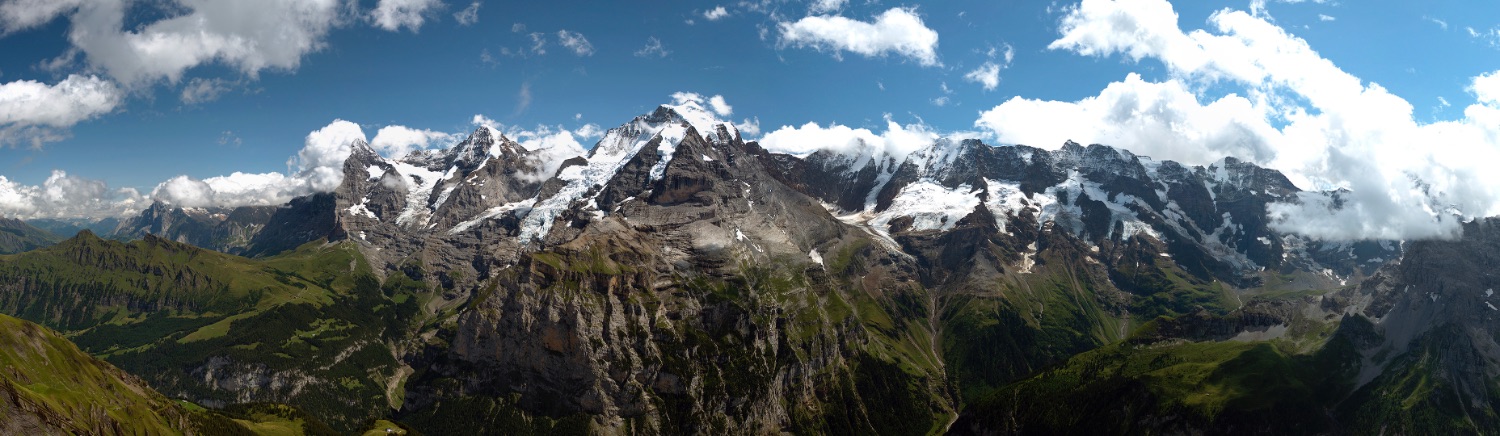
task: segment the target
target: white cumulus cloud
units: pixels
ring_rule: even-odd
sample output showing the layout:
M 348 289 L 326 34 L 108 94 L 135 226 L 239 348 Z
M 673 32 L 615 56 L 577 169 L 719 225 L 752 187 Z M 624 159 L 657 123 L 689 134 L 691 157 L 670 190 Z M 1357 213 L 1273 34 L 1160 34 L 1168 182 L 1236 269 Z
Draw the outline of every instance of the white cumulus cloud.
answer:
M 756 118 L 748 118 L 738 123 L 734 123 L 734 127 L 740 132 L 742 138 L 748 141 L 756 137 L 760 136 L 761 132 L 760 122 L 757 116 Z
M 715 21 L 729 16 L 730 14 L 724 6 L 718 6 L 709 10 L 708 10 L 703 13 L 704 18 L 710 21 Z
M 4 2 L 0 2 L 0 29 L 5 33 L 11 33 L 36 27 L 46 23 L 60 16 L 71 12 L 85 2 L 81 0 L 11 0 Z
M 301 150 L 287 162 L 289 172 L 248 173 L 236 172 L 229 175 L 199 179 L 185 175 L 177 176 L 159 184 L 152 190 L 151 199 L 183 207 L 234 207 L 250 205 L 271 205 L 282 204 L 296 197 L 314 193 L 332 191 L 342 183 L 344 162 L 350 154 L 354 143 L 367 141 L 360 125 L 344 120 L 336 120 L 328 125 L 307 135 Z
M 838 53 L 847 51 L 869 57 L 895 55 L 915 61 L 924 66 L 940 66 L 937 53 L 939 34 L 926 26 L 914 9 L 902 8 L 893 8 L 877 16 L 873 22 L 864 22 L 840 16 L 809 16 L 793 22 L 781 22 L 777 24 L 781 45 L 799 47 Z
M 344 161 L 349 155 L 352 149 L 352 144 L 357 141 L 368 142 L 361 127 L 355 123 L 339 119 L 320 129 L 311 133 L 306 137 L 303 148 L 288 162 L 288 166 L 297 168 L 295 175 L 307 181 L 310 188 L 318 192 L 333 191 L 342 181 L 342 169 Z
M 799 127 L 785 126 L 767 134 L 759 140 L 761 146 L 770 152 L 806 156 L 822 149 L 853 156 L 887 156 L 900 161 L 911 153 L 936 141 L 940 136 L 927 126 L 920 124 L 901 125 L 886 116 L 886 131 L 876 133 L 867 129 L 834 124 L 824 127 L 816 123 L 808 123 Z
M 971 71 L 964 76 L 965 80 L 972 82 L 981 84 L 985 90 L 991 91 L 997 88 L 1000 82 L 1000 74 L 1001 66 L 994 62 L 986 62 L 976 69 Z
M 604 130 L 598 124 L 588 123 L 574 130 L 574 133 L 581 138 L 590 139 L 602 137 Z
M 413 151 L 426 149 L 436 146 L 447 146 L 462 140 L 453 134 L 423 129 L 414 129 L 409 127 L 397 125 L 392 125 L 381 128 L 370 142 L 370 146 L 384 156 L 398 158 L 405 156 Z
M 535 181 L 542 181 L 554 176 L 564 161 L 575 157 L 584 156 L 586 152 L 573 132 L 563 128 L 554 128 L 546 126 L 539 126 L 535 129 L 531 130 L 513 128 L 505 134 L 519 143 L 530 152 L 539 171 L 525 176 Z
M 72 75 L 54 85 L 28 80 L 16 81 L 0 84 L 0 146 L 8 144 L 25 144 L 37 149 L 44 143 L 60 139 L 65 136 L 64 130 L 78 123 L 114 111 L 121 103 L 124 94 L 112 83 L 96 76 Z
M 55 218 L 89 218 L 93 219 L 120 216 L 136 213 L 150 203 L 133 188 L 111 188 L 102 181 L 87 179 L 69 175 L 65 171 L 54 170 L 44 183 L 38 186 L 20 184 L 0 175 L 0 216 L 24 219 Z
M 124 29 L 127 10 L 135 3 L 124 0 L 94 0 L 55 11 L 59 14 L 70 14 L 69 42 L 83 53 L 88 63 L 124 84 L 133 85 L 164 78 L 176 83 L 187 69 L 209 63 L 221 63 L 252 77 L 267 69 L 291 70 L 297 68 L 304 55 L 322 48 L 329 30 L 337 24 L 345 7 L 340 0 L 271 0 L 248 2 L 200 0 L 180 3 L 181 14 Z M 36 21 L 7 21 L 6 28 L 16 28 Z
M 1483 74 L 1474 78 L 1468 88 L 1469 91 L 1473 93 L 1478 101 L 1483 104 L 1490 105 L 1500 104 L 1500 71 Z
M 234 207 L 252 205 L 277 205 L 282 204 L 296 197 L 311 193 L 303 180 L 291 178 L 281 173 L 270 173 L 252 174 L 236 172 L 226 176 L 220 176 L 199 180 L 184 175 L 175 177 L 156 185 L 150 197 L 178 207 Z
M 1197 96 L 1183 83 L 1176 81 L 1156 83 L 1146 81 L 1132 73 L 1124 81 L 1111 84 L 1097 96 L 1073 102 L 1044 101 L 1016 97 L 982 114 L 975 125 L 993 133 L 1001 143 L 1056 149 L 1069 140 L 1086 144 L 1097 143 L 1121 146 L 1143 155 L 1193 164 L 1205 164 L 1228 156 L 1265 162 L 1274 156 L 1267 139 L 1279 134 L 1265 121 L 1265 115 L 1248 99 L 1231 95 L 1205 105 L 1199 103 Z
M 708 99 L 709 107 L 715 114 L 726 117 L 733 114 L 733 110 L 732 106 L 728 104 L 722 95 L 714 95 Z

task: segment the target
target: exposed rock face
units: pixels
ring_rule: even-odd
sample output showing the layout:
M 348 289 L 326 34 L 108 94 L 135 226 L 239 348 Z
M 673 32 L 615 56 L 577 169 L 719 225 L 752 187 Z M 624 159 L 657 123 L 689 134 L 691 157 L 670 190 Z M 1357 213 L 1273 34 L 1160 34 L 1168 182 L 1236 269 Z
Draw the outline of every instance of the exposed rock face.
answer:
M 518 230 L 518 218 L 511 212 L 525 209 L 549 175 L 544 172 L 556 168 L 554 150 L 528 150 L 488 127 L 481 127 L 463 142 L 447 150 L 419 152 L 397 160 L 379 157 L 367 144 L 356 144 L 352 155 L 346 160 L 344 182 L 335 192 L 335 239 L 342 237 L 356 242 L 364 255 L 378 271 L 402 270 L 419 277 L 428 277 L 451 292 L 438 305 L 457 304 L 499 265 L 515 263 L 520 243 L 513 237 Z
M 322 239 L 336 240 L 343 236 L 339 228 L 335 227 L 335 199 L 333 195 L 325 193 L 296 198 L 272 212 L 259 232 L 255 232 L 245 250 L 239 254 L 249 257 L 257 257 L 273 255 L 294 249 L 303 244 Z
M 1410 243 L 1402 261 L 1387 267 L 1359 286 L 1340 293 L 1325 306 L 1340 307 L 1371 320 L 1380 340 L 1367 342 L 1362 350 L 1365 358 L 1359 383 L 1362 387 L 1342 410 L 1358 420 L 1351 423 L 1356 431 L 1420 432 L 1433 425 L 1482 433 L 1500 432 L 1500 341 L 1495 332 L 1500 331 L 1500 297 L 1494 289 L 1500 288 L 1500 275 L 1494 266 L 1500 265 L 1500 219 L 1493 218 L 1464 224 L 1462 239 L 1454 241 L 1421 241 Z
M 735 433 L 873 431 L 904 425 L 933 426 L 932 410 L 954 410 L 940 368 L 920 355 L 878 356 L 875 350 L 898 346 L 930 351 L 936 344 L 896 334 L 906 329 L 927 329 L 926 317 L 885 313 L 892 296 L 913 290 L 910 261 L 874 254 L 869 236 L 831 216 L 821 205 L 772 179 L 761 165 L 768 156 L 756 146 L 736 140 L 707 140 L 690 127 L 658 178 L 651 175 L 659 157 L 637 155 L 625 163 L 599 199 L 600 208 L 614 211 L 600 220 L 552 228 L 547 238 L 569 241 L 529 255 L 503 271 L 459 319 L 451 349 L 442 352 L 407 404 L 418 413 L 442 414 L 444 400 L 520 393 L 520 408 L 550 415 L 585 414 L 601 427 L 673 433 L 716 432 Z M 870 317 L 893 318 L 890 332 L 877 332 L 824 306 L 828 304 L 857 305 Z M 893 391 L 868 383 L 903 363 L 916 373 L 903 372 Z M 865 405 L 852 410 L 829 410 L 831 397 Z M 818 253 L 845 253 L 842 266 L 812 257 Z M 855 270 L 884 279 L 862 281 L 848 273 Z M 912 422 L 893 423 L 893 416 L 916 417 Z M 734 137 L 722 129 L 714 138 Z

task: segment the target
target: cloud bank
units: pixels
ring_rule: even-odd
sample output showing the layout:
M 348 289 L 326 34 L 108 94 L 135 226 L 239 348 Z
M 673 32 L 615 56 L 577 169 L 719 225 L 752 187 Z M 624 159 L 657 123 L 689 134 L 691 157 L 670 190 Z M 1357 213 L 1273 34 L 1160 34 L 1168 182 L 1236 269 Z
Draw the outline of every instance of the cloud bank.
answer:
M 934 143 L 940 135 L 924 124 L 903 125 L 886 116 L 886 131 L 878 133 L 867 129 L 834 124 L 823 127 L 816 123 L 808 123 L 799 127 L 784 126 L 767 134 L 759 140 L 759 144 L 768 151 L 799 156 L 806 156 L 823 149 L 850 156 L 877 157 L 891 157 L 899 162 L 911 153 Z
M 1465 109 L 1463 119 L 1428 123 L 1415 120 L 1412 105 L 1375 83 L 1367 83 L 1344 71 L 1263 15 L 1224 9 L 1208 18 L 1209 29 L 1183 31 L 1171 4 L 1163 0 L 1085 0 L 1067 11 L 1060 25 L 1061 36 L 1048 47 L 1088 56 L 1122 56 L 1136 62 L 1155 61 L 1165 65 L 1170 76 L 1155 83 L 1133 74 L 1089 98 L 1068 102 L 1014 98 L 982 114 L 976 124 L 1004 141 L 1056 148 L 1064 138 L 1117 145 L 1158 157 L 1200 165 L 1230 154 L 1281 170 L 1304 189 L 1348 189 L 1339 208 L 1325 196 L 1307 193 L 1299 204 L 1275 204 L 1269 210 L 1276 228 L 1327 239 L 1398 239 L 1454 237 L 1459 230 L 1459 215 L 1473 217 L 1500 214 L 1500 174 L 1484 168 L 1500 159 L 1500 88 L 1494 72 L 1476 77 L 1469 88 L 1479 102 Z M 1230 85 L 1244 91 L 1203 102 L 1192 90 L 1206 84 Z
M 54 171 L 41 186 L 22 185 L 0 175 L 0 216 L 25 219 L 60 218 L 86 218 L 95 219 L 136 214 L 150 203 L 134 189 L 128 188 L 112 189 L 101 181 L 82 178 L 70 175 L 62 171 Z

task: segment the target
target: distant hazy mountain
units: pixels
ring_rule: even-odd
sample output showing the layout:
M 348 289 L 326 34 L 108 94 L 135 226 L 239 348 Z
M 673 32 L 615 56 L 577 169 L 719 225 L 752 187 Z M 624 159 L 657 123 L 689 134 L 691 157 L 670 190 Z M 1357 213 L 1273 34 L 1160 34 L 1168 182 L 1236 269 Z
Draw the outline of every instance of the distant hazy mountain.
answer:
M 14 219 L 0 218 L 0 254 L 7 254 L 23 252 L 47 246 L 57 242 L 59 238 L 45 230 L 35 227 L 23 221 Z
M 36 219 L 26 220 L 26 223 L 55 235 L 59 240 L 69 238 L 86 229 L 98 235 L 107 235 L 112 233 L 119 225 L 121 219 L 115 218 L 89 219 L 84 218 L 74 219 Z

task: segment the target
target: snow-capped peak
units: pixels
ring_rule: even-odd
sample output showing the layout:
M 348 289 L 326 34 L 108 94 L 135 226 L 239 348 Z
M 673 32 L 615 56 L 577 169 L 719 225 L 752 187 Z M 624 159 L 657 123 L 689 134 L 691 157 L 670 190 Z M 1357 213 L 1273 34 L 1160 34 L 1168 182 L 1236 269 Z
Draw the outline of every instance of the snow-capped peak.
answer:
M 928 146 L 917 150 L 909 155 L 907 161 L 915 165 L 920 175 L 924 177 L 938 175 L 945 172 L 963 155 L 971 140 L 959 140 L 943 137 L 934 141 Z
M 733 123 L 717 119 L 715 113 L 705 106 L 707 102 L 698 94 L 674 94 L 675 103 L 661 105 L 649 114 L 639 116 L 625 124 L 609 130 L 592 149 L 585 165 L 568 167 L 557 174 L 557 178 L 568 183 L 548 199 L 539 199 L 524 220 L 520 239 L 528 242 L 544 236 L 550 231 L 553 220 L 579 200 L 588 200 L 586 206 L 596 211 L 599 207 L 592 197 L 599 193 L 593 187 L 606 185 L 623 166 L 639 153 L 654 152 L 661 158 L 651 170 L 652 179 L 660 178 L 682 140 L 686 138 L 689 127 L 696 130 L 703 139 L 713 142 L 731 141 L 739 134 Z M 644 148 L 659 137 L 658 145 L 652 151 Z
M 670 119 L 674 119 L 680 122 L 685 122 L 694 127 L 703 138 L 713 142 L 732 141 L 733 137 L 719 138 L 719 127 L 723 126 L 730 136 L 737 136 L 738 132 L 733 123 L 718 119 L 714 112 L 705 107 L 701 97 L 691 95 L 686 97 L 678 98 L 676 104 L 666 104 L 659 107 L 656 113 L 662 113 Z
M 453 160 L 450 164 L 465 162 L 482 161 L 499 153 L 496 146 L 506 140 L 500 132 L 489 126 L 480 126 L 464 141 L 458 145 Z

